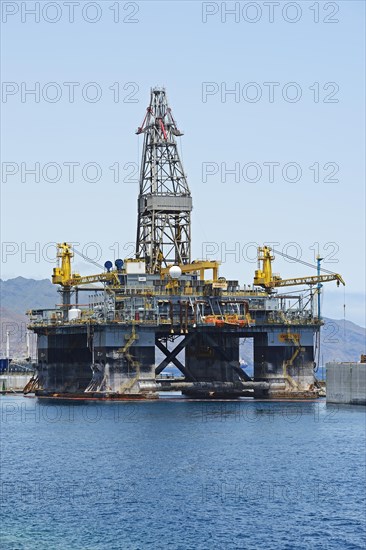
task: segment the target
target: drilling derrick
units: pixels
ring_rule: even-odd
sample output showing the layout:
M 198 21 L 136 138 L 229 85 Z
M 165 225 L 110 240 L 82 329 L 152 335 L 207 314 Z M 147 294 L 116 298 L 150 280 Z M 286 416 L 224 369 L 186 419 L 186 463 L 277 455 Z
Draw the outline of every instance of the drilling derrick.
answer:
M 180 158 L 175 137 L 183 135 L 178 129 L 169 107 L 165 90 L 161 88 L 152 88 L 151 97 L 143 123 L 136 133 L 144 133 L 144 139 L 140 175 L 140 187 L 138 201 L 138 219 L 136 249 L 136 257 L 146 261 L 146 272 L 151 273 L 156 273 L 169 264 L 189 264 L 191 260 L 191 230 L 190 217 L 192 209 L 192 198 Z

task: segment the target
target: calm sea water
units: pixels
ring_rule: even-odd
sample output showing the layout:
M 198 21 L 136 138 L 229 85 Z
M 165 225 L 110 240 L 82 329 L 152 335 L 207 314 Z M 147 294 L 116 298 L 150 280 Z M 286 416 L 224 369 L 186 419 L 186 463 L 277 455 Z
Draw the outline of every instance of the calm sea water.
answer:
M 9 549 L 192 549 L 365 549 L 365 407 L 329 406 L 324 403 L 198 402 L 166 398 L 158 402 L 90 403 L 52 403 L 19 396 L 0 397 L 2 445 L 1 464 L 1 516 L 2 548 Z

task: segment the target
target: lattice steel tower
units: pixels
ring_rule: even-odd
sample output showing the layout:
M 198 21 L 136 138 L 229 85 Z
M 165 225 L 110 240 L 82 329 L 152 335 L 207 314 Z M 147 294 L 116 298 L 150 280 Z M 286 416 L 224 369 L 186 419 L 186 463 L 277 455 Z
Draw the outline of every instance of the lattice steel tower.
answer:
M 183 135 L 178 129 L 168 104 L 165 88 L 152 88 L 151 93 L 151 100 L 141 127 L 137 129 L 137 134 L 144 133 L 144 139 L 140 175 L 140 189 L 138 201 L 138 219 L 136 249 L 136 257 L 146 260 L 147 272 L 154 273 L 159 271 L 160 267 L 170 264 L 185 264 L 191 262 L 191 230 L 190 217 L 192 209 L 192 199 L 179 155 L 175 136 Z

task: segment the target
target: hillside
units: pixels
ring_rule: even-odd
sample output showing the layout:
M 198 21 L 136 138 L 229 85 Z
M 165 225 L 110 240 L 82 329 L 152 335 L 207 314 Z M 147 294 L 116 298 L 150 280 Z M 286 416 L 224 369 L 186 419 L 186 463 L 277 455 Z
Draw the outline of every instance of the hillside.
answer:
M 0 280 L 1 331 L 0 355 L 5 354 L 6 332 L 10 331 L 11 354 L 15 356 L 25 356 L 25 334 L 28 320 L 25 313 L 28 309 L 51 308 L 60 302 L 60 297 L 55 286 L 48 279 L 36 280 L 19 277 L 5 281 Z M 329 360 L 348 361 L 359 361 L 360 354 L 366 352 L 366 330 L 350 321 L 325 319 L 325 325 L 321 332 L 320 364 L 324 364 Z M 241 357 L 250 367 L 252 364 L 252 340 L 248 338 L 246 342 L 242 341 L 240 352 Z
M 59 295 L 55 286 L 47 279 L 40 280 L 28 279 L 20 277 L 4 281 L 0 280 L 0 306 L 23 316 L 28 309 L 47 308 L 53 308 L 60 300 Z
M 18 277 L 6 281 L 0 280 L 0 303 L 1 325 L 1 332 L 0 355 L 5 357 L 6 345 L 6 332 L 9 331 L 10 335 L 10 344 L 11 356 L 23 358 L 26 354 L 26 329 L 28 322 L 26 311 L 30 309 L 45 308 L 52 308 L 61 300 L 56 288 L 48 279 L 40 280 L 27 279 L 22 277 Z M 32 342 L 34 348 L 34 338 Z

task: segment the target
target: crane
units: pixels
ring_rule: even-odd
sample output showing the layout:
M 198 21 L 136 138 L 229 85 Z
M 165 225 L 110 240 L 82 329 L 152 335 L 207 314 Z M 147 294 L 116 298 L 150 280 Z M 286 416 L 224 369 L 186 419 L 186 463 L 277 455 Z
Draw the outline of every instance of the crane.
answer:
M 65 242 L 57 244 L 57 258 L 61 259 L 61 266 L 57 267 L 53 269 L 52 282 L 54 284 L 58 284 L 67 289 L 76 286 L 98 282 L 102 282 L 113 283 L 114 286 L 120 286 L 120 282 L 118 276 L 117 271 L 109 271 L 94 275 L 82 276 L 77 273 L 72 273 L 71 268 L 71 259 L 74 255 L 71 245 Z M 111 263 L 109 267 L 113 267 Z
M 277 274 L 272 274 L 272 262 L 274 259 L 271 248 L 267 246 L 258 247 L 258 268 L 255 272 L 253 284 L 268 289 L 280 287 L 302 285 L 313 285 L 336 280 L 338 287 L 340 283 L 344 285 L 346 284 L 340 274 L 330 272 L 326 274 L 313 276 L 296 277 L 287 279 L 283 279 Z M 260 262 L 262 262 L 262 266 L 260 266 Z
M 219 261 L 205 260 L 199 260 L 186 264 L 179 264 L 182 273 L 193 273 L 200 272 L 200 280 L 203 281 L 205 280 L 205 270 L 212 270 L 212 280 L 217 283 L 218 279 L 218 271 L 220 263 Z M 169 275 L 169 271 L 172 265 L 167 265 L 169 266 L 160 268 L 160 272 L 161 276 Z

